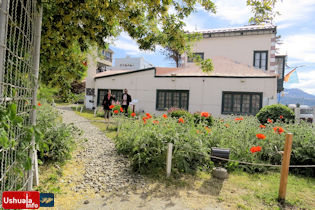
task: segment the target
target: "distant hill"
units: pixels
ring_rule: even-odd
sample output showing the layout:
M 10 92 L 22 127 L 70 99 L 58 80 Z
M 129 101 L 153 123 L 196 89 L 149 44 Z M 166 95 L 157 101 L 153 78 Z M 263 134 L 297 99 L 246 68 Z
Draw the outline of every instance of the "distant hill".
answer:
M 302 105 L 304 105 L 315 106 L 315 95 L 309 94 L 300 89 L 295 88 L 291 89 L 284 89 L 285 95 L 281 97 L 280 102 L 280 103 L 285 105 L 288 104 L 294 104 L 298 103 Z

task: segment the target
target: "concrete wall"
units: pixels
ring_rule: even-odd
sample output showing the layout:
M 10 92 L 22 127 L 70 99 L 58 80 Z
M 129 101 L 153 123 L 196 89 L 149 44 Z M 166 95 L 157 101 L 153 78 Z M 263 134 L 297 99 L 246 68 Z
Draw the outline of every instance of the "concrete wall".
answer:
M 139 101 L 136 107 L 136 111 L 142 111 L 153 113 L 163 113 L 156 110 L 156 89 L 189 90 L 189 112 L 203 111 L 207 111 L 216 116 L 221 116 L 222 91 L 259 92 L 263 92 L 263 106 L 276 103 L 277 98 L 276 91 L 276 78 L 249 78 L 243 79 L 235 78 L 195 77 L 196 78 L 189 77 L 185 78 L 167 77 L 154 77 L 154 70 L 149 70 L 136 73 L 122 75 L 97 79 L 95 83 L 95 91 L 97 96 L 97 89 L 122 89 L 127 88 L 133 99 L 138 99 Z
M 274 70 L 274 67 L 270 68 L 270 64 L 275 65 L 275 60 L 274 41 L 275 34 L 263 34 L 259 35 L 251 35 L 237 36 L 217 37 L 205 38 L 195 43 L 193 48 L 193 52 L 204 52 L 204 59 L 210 58 L 213 56 L 223 56 L 247 65 L 253 66 L 254 51 L 268 51 L 268 70 Z M 186 65 L 190 65 L 189 64 L 186 60 Z

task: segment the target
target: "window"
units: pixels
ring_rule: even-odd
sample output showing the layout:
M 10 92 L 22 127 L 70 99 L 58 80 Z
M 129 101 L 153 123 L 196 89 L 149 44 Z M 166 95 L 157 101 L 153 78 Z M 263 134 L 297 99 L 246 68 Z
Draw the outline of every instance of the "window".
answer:
M 97 66 L 96 73 L 98 73 L 103 72 L 107 70 L 106 67 L 107 69 L 107 65 L 99 62 L 97 62 Z
M 102 103 L 104 98 L 107 93 L 108 89 L 98 89 L 97 106 L 102 106 Z M 121 102 L 123 91 L 122 89 L 111 89 L 111 93 L 114 97 L 115 95 L 116 101 L 117 99 L 120 103 Z
M 194 62 L 194 60 L 198 55 L 203 61 L 204 59 L 204 53 L 202 52 L 203 53 L 200 52 L 198 53 L 193 53 L 193 56 L 192 57 L 188 57 L 188 62 Z
M 156 109 L 159 110 L 164 110 L 169 108 L 174 107 L 180 108 L 188 110 L 189 100 L 189 91 L 187 90 L 157 90 L 157 96 Z
M 246 114 L 253 115 L 255 114 L 261 109 L 262 105 L 262 93 L 241 92 L 223 92 L 222 99 L 222 114 Z
M 254 67 L 262 69 L 267 70 L 268 64 L 268 51 L 254 51 Z

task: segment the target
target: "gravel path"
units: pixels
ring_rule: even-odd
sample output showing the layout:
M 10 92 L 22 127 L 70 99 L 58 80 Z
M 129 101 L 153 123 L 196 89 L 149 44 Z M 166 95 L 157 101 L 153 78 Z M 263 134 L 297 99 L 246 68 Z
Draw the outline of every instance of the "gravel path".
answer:
M 74 158 L 84 162 L 85 168 L 84 178 L 83 182 L 77 185 L 75 191 L 84 190 L 86 188 L 94 190 L 96 193 L 117 191 L 130 185 L 131 184 L 136 184 L 142 182 L 141 177 L 132 173 L 129 161 L 125 158 L 117 154 L 114 143 L 105 136 L 105 134 L 83 117 L 79 116 L 72 111 L 70 107 L 58 107 L 62 112 L 63 122 L 67 123 L 72 123 L 79 128 L 84 131 L 82 137 L 88 140 L 82 143 L 84 150 L 75 156 L 77 157 Z
M 67 124 L 72 123 L 84 132 L 80 139 L 86 139 L 83 141 L 77 140 L 81 148 L 77 148 L 72 160 L 68 161 L 67 165 L 63 170 L 64 175 L 61 181 L 62 190 L 64 194 L 59 196 L 55 200 L 55 205 L 57 210 L 69 209 L 82 210 L 91 209 L 111 210 L 122 209 L 161 210 L 166 209 L 171 210 L 194 209 L 202 209 L 209 210 L 222 208 L 206 195 L 201 194 L 197 191 L 179 190 L 175 188 L 169 188 L 158 183 L 148 183 L 144 178 L 139 175 L 134 174 L 131 170 L 130 163 L 127 159 L 117 153 L 114 143 L 109 139 L 96 127 L 88 120 L 78 115 L 68 107 L 58 107 L 62 114 L 63 120 Z

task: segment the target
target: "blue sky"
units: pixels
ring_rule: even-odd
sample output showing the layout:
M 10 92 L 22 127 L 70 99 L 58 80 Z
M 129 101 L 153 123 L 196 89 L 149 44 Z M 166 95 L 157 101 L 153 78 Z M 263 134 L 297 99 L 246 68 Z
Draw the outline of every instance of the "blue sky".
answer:
M 298 68 L 297 72 L 300 83 L 288 84 L 284 86 L 288 88 L 299 88 L 307 92 L 315 95 L 315 0 L 277 0 L 276 9 L 281 15 L 276 17 L 274 25 L 277 25 L 277 35 L 281 35 L 282 44 L 278 46 L 280 53 L 289 55 L 287 65 L 292 66 L 306 65 L 304 67 Z M 248 21 L 251 16 L 250 8 L 246 6 L 246 0 L 216 0 L 217 12 L 216 14 L 209 13 L 200 8 L 188 18 L 185 20 L 186 24 L 186 30 L 197 30 L 214 28 L 233 27 L 248 25 Z M 150 62 L 155 66 L 175 66 L 165 56 L 160 53 L 160 47 L 154 52 L 144 52 L 139 50 L 136 42 L 129 37 L 126 33 L 122 33 L 114 42 L 110 47 L 114 52 L 114 58 L 120 58 L 129 55 L 133 57 L 143 56 L 146 60 Z

